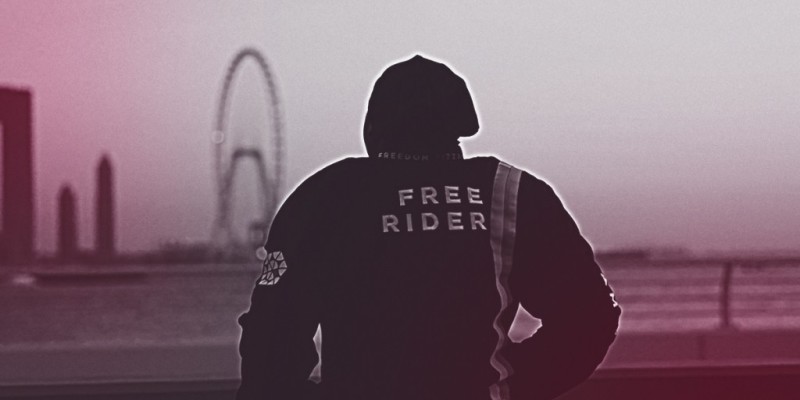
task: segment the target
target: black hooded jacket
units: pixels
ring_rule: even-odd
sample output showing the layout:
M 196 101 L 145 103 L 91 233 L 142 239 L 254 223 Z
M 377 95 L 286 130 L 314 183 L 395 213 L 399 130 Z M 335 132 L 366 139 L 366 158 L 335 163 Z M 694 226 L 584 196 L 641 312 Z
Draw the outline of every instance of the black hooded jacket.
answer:
M 365 120 L 364 137 L 369 156 L 343 159 L 318 171 L 298 186 L 280 208 L 265 246 L 268 256 L 254 290 L 250 310 L 241 316 L 242 382 L 237 399 L 426 400 L 552 399 L 589 377 L 604 357 L 616 334 L 620 310 L 586 240 L 550 185 L 493 157 L 463 158 L 457 139 L 478 132 L 478 120 L 465 82 L 445 66 L 417 56 L 388 68 L 375 84 Z M 520 305 L 543 323 L 531 338 L 517 344 L 508 340 L 508 330 Z M 320 384 L 308 380 L 319 359 L 312 339 L 319 324 L 322 330 L 322 368 Z

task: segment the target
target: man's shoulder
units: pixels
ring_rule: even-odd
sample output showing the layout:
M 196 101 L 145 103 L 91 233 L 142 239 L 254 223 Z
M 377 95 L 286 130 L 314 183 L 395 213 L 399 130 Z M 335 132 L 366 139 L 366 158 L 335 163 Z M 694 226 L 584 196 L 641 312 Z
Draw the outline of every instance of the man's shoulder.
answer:
M 349 169 L 352 168 L 359 158 L 357 157 L 347 157 L 329 163 L 325 165 L 308 175 L 304 180 L 304 182 L 312 182 L 323 181 L 327 179 L 331 179 L 344 173 Z
M 290 197 L 299 198 L 313 198 L 323 194 L 323 192 L 331 189 L 334 183 L 341 182 L 344 177 L 348 175 L 348 171 L 352 171 L 354 164 L 355 157 L 350 157 L 337 160 L 326 165 L 309 174 L 298 183 L 294 188 L 290 190 Z
M 504 165 L 510 168 L 515 169 L 520 171 L 519 189 L 518 190 L 520 200 L 524 203 L 535 204 L 539 204 L 556 202 L 560 202 L 560 197 L 555 188 L 547 179 L 536 173 L 526 168 L 515 165 L 498 157 L 491 156 L 497 161 L 498 165 Z
M 527 168 L 516 165 L 499 157 L 490 155 L 491 156 L 485 156 L 485 158 L 493 160 L 497 163 L 498 166 L 502 165 L 513 170 L 517 170 L 520 172 L 521 180 L 520 185 L 532 186 L 540 189 L 542 188 L 551 187 L 546 180 Z

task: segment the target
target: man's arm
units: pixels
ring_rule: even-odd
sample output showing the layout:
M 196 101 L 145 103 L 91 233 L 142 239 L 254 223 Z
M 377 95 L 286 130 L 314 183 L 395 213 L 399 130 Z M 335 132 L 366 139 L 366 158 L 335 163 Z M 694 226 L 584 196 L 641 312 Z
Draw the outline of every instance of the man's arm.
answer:
M 515 372 L 507 381 L 512 399 L 552 399 L 587 379 L 601 362 L 615 338 L 621 311 L 595 259 L 591 248 L 553 190 L 546 183 L 524 173 L 520 184 L 516 242 L 510 280 L 512 296 L 519 301 L 526 310 L 542 321 L 542 325 L 530 339 L 508 346 L 505 356 Z
M 237 394 L 237 400 L 254 399 L 270 399 L 287 400 L 312 398 L 316 385 L 307 378 L 319 360 L 313 339 L 320 319 L 318 313 L 319 295 L 315 265 L 307 248 L 314 245 L 308 225 L 313 215 L 311 205 L 306 203 L 310 197 L 302 194 L 299 188 L 283 205 L 272 225 L 266 247 L 268 256 L 251 297 L 251 308 L 239 318 L 242 333 L 239 350 L 242 359 L 241 370 L 242 382 Z

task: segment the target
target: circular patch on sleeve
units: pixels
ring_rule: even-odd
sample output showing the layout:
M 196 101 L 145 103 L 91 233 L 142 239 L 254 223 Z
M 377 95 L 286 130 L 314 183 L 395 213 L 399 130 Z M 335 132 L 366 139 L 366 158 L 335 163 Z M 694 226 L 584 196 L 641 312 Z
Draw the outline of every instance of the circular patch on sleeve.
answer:
M 287 266 L 282 252 L 276 251 L 268 254 L 263 266 L 262 272 L 257 285 L 264 285 L 268 286 L 275 285 L 279 282 L 281 276 L 286 272 Z

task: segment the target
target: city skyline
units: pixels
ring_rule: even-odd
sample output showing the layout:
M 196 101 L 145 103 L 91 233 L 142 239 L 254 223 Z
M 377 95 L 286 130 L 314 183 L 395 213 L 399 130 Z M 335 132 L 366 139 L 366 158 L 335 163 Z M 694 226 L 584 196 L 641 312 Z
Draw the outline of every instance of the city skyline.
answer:
M 363 4 L 302 6 L 289 3 L 245 2 L 231 8 L 222 3 L 150 2 L 131 4 L 81 1 L 65 4 L 5 1 L 0 8 L 0 35 L 11 39 L 1 42 L 0 85 L 33 89 L 36 238 L 39 251 L 56 251 L 56 197 L 61 184 L 70 181 L 76 193 L 92 193 L 92 170 L 97 154 L 109 153 L 116 163 L 118 246 L 121 251 L 152 249 L 162 240 L 208 240 L 216 208 L 210 139 L 218 93 L 230 58 L 242 47 L 251 45 L 262 51 L 273 65 L 286 122 L 287 172 L 282 197 L 305 176 L 334 159 L 363 154 L 360 133 L 364 104 L 373 80 L 386 64 L 419 52 L 448 63 L 468 80 L 479 110 L 482 128 L 477 138 L 463 143 L 468 156 L 493 152 L 534 171 L 554 185 L 595 247 L 676 246 L 704 249 L 790 249 L 798 246 L 800 189 L 795 152 L 800 146 L 800 96 L 795 90 L 800 80 L 800 7 L 790 2 L 728 4 L 723 2 L 632 5 L 536 5 L 480 6 L 450 15 L 444 5 L 419 5 L 416 13 L 395 2 L 379 10 Z M 265 130 L 263 79 L 253 65 L 244 65 L 235 85 L 230 114 L 231 130 Z M 78 201 L 79 247 L 91 247 L 92 201 Z M 254 173 L 242 176 L 237 216 L 254 208 Z

